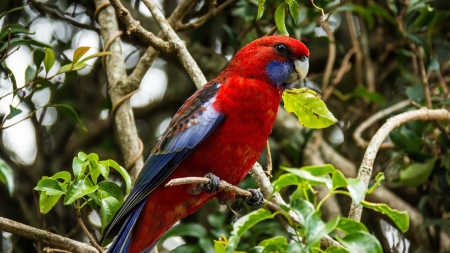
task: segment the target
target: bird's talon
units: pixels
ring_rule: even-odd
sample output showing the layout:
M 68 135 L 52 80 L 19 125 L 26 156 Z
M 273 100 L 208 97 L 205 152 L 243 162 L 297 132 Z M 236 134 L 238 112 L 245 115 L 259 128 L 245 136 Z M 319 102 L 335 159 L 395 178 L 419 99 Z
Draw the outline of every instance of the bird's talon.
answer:
M 205 175 L 205 177 L 210 179 L 211 180 L 207 183 L 202 185 L 203 189 L 208 193 L 212 193 L 218 191 L 220 188 L 220 179 L 215 175 L 211 173 L 209 173 Z
M 256 189 L 248 189 L 248 191 L 252 193 L 252 196 L 246 197 L 245 196 L 244 200 L 248 205 L 253 206 L 261 206 L 263 205 L 264 197 L 260 191 Z

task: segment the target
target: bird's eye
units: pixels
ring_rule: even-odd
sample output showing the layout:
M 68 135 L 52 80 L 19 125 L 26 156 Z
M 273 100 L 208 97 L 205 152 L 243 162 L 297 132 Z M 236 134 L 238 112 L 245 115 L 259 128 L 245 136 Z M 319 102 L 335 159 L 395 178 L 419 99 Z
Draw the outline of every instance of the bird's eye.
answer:
M 277 44 L 275 47 L 278 53 L 283 54 L 285 54 L 288 50 L 287 46 L 284 44 Z
M 304 62 L 308 60 L 308 57 L 307 56 L 303 56 L 299 59 L 303 62 Z

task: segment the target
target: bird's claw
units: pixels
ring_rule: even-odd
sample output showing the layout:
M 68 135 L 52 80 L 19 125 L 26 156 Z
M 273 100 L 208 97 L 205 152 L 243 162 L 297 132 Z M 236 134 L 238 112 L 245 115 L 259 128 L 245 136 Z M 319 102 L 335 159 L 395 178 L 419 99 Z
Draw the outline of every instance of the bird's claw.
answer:
M 243 199 L 248 205 L 253 206 L 261 206 L 263 205 L 264 197 L 262 193 L 259 190 L 255 189 L 248 189 L 249 192 L 253 194 L 252 195 Z
M 218 191 L 220 188 L 220 179 L 215 175 L 211 173 L 207 173 L 205 176 L 205 177 L 210 179 L 208 183 L 202 185 L 204 190 L 208 193 L 212 193 Z

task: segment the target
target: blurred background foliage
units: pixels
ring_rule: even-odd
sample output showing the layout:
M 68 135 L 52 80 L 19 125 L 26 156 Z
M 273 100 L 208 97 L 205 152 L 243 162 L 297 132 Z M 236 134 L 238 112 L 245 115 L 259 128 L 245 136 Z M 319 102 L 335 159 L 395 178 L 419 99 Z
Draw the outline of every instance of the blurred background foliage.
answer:
M 39 196 L 33 189 L 42 176 L 70 169 L 73 157 L 80 151 L 97 153 L 101 159 L 113 159 L 124 165 L 110 115 L 111 103 L 107 95 L 106 77 L 100 59 L 87 60 L 90 67 L 56 76 L 49 81 L 37 83 L 22 88 L 32 76 L 36 76 L 34 50 L 52 48 L 56 60 L 48 75 L 54 75 L 60 67 L 72 61 L 73 52 L 82 45 L 91 47 L 89 55 L 102 51 L 99 27 L 93 17 L 95 6 L 92 1 L 82 0 L 73 1 L 63 0 L 36 1 L 0 0 L 0 13 L 6 13 L 0 20 L 0 28 L 11 27 L 11 39 L 3 28 L 0 33 L 0 136 L 0 216 L 86 242 L 85 236 L 77 224 L 75 211 L 58 203 L 50 213 L 44 216 L 39 211 Z M 448 109 L 450 105 L 449 67 L 450 53 L 450 2 L 446 0 L 360 0 L 346 1 L 318 0 L 313 3 L 324 10 L 326 16 L 308 0 L 298 0 L 298 11 L 283 16 L 285 32 L 305 43 L 311 52 L 309 77 L 304 84 L 326 96 L 326 103 L 340 123 L 319 133 L 328 144 L 358 168 L 365 150 L 352 137 L 356 128 L 375 113 L 407 98 L 415 103 L 395 113 L 423 106 Z M 404 203 L 419 212 L 420 230 L 402 234 L 383 217 L 364 210 L 363 222 L 380 241 L 384 252 L 438 252 L 450 249 L 450 133 L 448 124 L 433 122 L 411 122 L 392 132 L 389 139 L 394 145 L 379 152 L 373 172 L 385 172 L 387 180 L 382 184 Z M 274 26 L 280 4 L 288 5 L 293 1 L 269 0 L 259 2 L 265 7 L 258 12 L 258 0 L 237 0 L 201 26 L 179 33 L 208 80 L 220 72 L 238 49 L 247 43 L 268 33 Z M 144 158 L 148 154 L 180 105 L 195 91 L 195 87 L 176 58 L 162 54 L 145 76 L 139 92 L 131 99 L 139 135 L 145 145 Z M 187 244 L 177 252 L 212 252 L 211 242 L 224 233 L 227 237 L 236 215 L 213 200 L 194 214 L 181 221 L 184 225 L 168 234 L 182 236 L 160 241 L 166 250 L 172 249 L 185 240 Z M 308 161 L 307 147 L 317 133 L 306 129 L 292 133 L 279 132 L 276 127 L 270 141 L 274 165 L 274 179 L 284 173 L 278 166 L 301 167 Z M 246 249 L 266 238 L 288 235 L 283 220 L 273 219 L 259 224 L 241 239 L 238 249 Z M 125 32 L 122 38 L 127 71 L 131 72 L 148 45 Z M 40 244 L 3 232 L 0 238 L 0 250 L 18 252 L 43 251 Z M 146 29 L 157 34 L 158 28 L 141 2 L 137 0 L 122 0 L 123 4 Z M 209 1 L 199 0 L 183 21 L 194 20 L 209 11 Z M 167 17 L 178 4 L 178 0 L 160 0 L 159 4 Z M 346 217 L 349 207 L 349 197 L 338 197 L 339 211 Z M 368 141 L 385 120 L 381 119 L 366 130 L 363 136 Z M 247 213 L 251 208 L 237 200 L 231 208 L 240 215 Z M 90 218 L 89 228 L 100 228 L 96 213 L 85 213 Z M 63 104 L 73 108 L 69 112 L 45 105 Z M 243 188 L 256 187 L 250 177 L 241 184 Z M 289 189 L 282 193 L 288 197 L 295 189 Z M 86 130 L 76 121 L 75 111 Z M 259 161 L 265 166 L 266 161 L 264 153 Z M 25 5 L 19 11 L 5 12 Z M 121 31 L 127 28 L 119 22 Z M 424 91 L 424 85 L 429 92 L 429 97 Z

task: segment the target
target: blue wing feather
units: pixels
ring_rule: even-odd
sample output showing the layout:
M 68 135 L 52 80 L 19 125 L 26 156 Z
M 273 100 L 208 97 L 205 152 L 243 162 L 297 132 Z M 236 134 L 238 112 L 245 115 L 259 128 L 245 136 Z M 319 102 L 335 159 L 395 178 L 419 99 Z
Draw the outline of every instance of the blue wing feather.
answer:
M 224 118 L 223 114 L 215 110 L 212 105 L 216 98 L 220 83 L 210 82 L 200 89 L 185 102 L 175 115 L 163 136 L 154 149 L 144 165 L 132 191 L 123 204 L 110 223 L 105 229 L 103 238 L 110 238 L 119 234 L 114 243 L 114 245 L 131 239 L 131 235 L 132 229 L 138 217 L 147 196 L 166 178 L 170 175 L 173 171 L 208 135 L 212 133 L 217 126 L 221 123 Z M 123 252 L 110 250 L 107 252 Z M 122 229 L 129 226 L 132 226 L 128 229 Z M 118 246 L 114 249 L 120 249 Z

